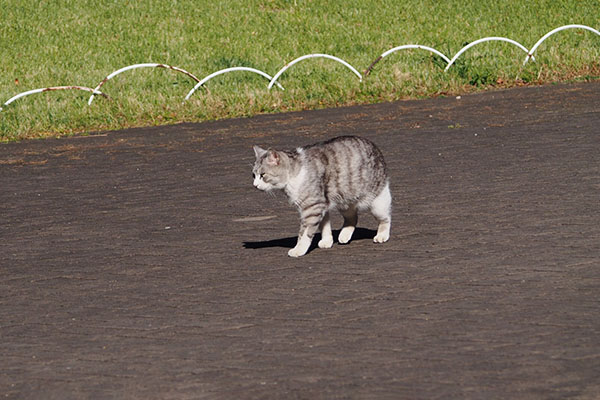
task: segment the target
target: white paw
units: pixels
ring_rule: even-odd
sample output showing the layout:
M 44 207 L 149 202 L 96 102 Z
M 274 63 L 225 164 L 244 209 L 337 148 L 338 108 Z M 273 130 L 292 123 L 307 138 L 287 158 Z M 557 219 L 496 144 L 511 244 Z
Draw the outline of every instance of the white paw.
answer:
M 351 238 L 354 231 L 354 227 L 343 227 L 341 231 L 338 238 L 338 242 L 341 244 L 345 244 L 349 242 Z
M 380 233 L 375 236 L 373 240 L 374 243 L 383 243 L 388 241 L 389 239 L 389 233 Z
M 295 248 L 288 250 L 288 256 L 293 257 L 298 257 L 302 256 L 306 253 L 304 250 L 304 252 L 296 248 Z
M 324 249 L 331 248 L 333 244 L 333 237 L 327 237 L 329 238 L 324 238 L 319 241 L 318 243 L 318 247 Z

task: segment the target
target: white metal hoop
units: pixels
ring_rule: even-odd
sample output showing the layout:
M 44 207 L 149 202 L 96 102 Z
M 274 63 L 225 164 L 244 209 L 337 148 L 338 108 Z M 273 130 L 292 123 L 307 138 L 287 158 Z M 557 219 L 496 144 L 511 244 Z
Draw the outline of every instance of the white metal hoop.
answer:
M 305 59 L 311 58 L 315 58 L 319 57 L 331 59 L 341 63 L 351 70 L 359 79 L 362 83 L 362 75 L 353 67 L 345 61 L 337 57 L 326 54 L 314 53 L 316 54 L 310 54 L 299 57 L 287 64 L 275 74 L 275 75 L 271 80 L 268 86 L 268 89 L 271 89 L 273 85 L 281 75 L 289 68 L 295 64 Z
M 449 64 L 450 60 L 447 56 L 435 49 L 427 46 L 410 44 L 408 45 L 404 45 L 396 47 L 393 48 L 383 53 L 380 57 L 383 58 L 394 52 L 405 49 L 421 49 L 429 51 L 436 54 L 441 57 Z
M 184 101 L 189 99 L 196 90 L 205 83 L 211 79 L 219 75 L 230 72 L 235 71 L 248 71 L 256 73 L 261 75 L 271 81 L 272 77 L 266 73 L 260 70 L 252 68 L 246 67 L 232 67 L 217 71 L 207 76 L 198 82 L 190 91 L 185 97 Z M 277 82 L 278 87 L 283 90 L 286 90 L 278 83 Z
M 515 45 L 521 49 L 525 52 L 529 54 L 529 50 L 519 43 L 511 39 L 506 38 L 502 37 L 488 37 L 479 39 L 465 46 L 455 54 L 448 64 L 445 69 L 446 72 L 461 54 L 462 55 L 465 51 L 474 46 L 480 43 L 488 41 L 502 41 L 510 43 Z
M 96 89 L 92 89 L 87 87 L 71 85 L 72 86 L 60 86 L 43 88 L 35 89 L 23 92 L 16 95 L 11 98 L 4 103 L 3 107 L 5 107 L 14 101 L 20 98 L 33 94 L 51 91 L 66 90 L 81 90 L 91 92 L 92 96 L 97 95 L 101 95 L 108 98 L 104 93 L 101 92 Z M 0 107 L 0 111 L 2 111 L 2 107 Z
M 574 24 L 572 25 L 567 25 L 559 27 L 551 31 L 546 34 L 536 42 L 534 46 L 528 52 L 528 54 L 525 59 L 523 65 L 524 65 L 528 62 L 530 58 L 534 59 L 533 54 L 542 42 L 552 35 L 560 31 L 568 29 L 584 29 L 592 32 L 600 36 L 600 32 L 595 29 L 585 25 L 580 25 Z
M 199 80 L 197 77 L 187 71 L 180 68 L 164 64 L 156 63 L 143 63 L 141 64 L 136 64 L 127 66 L 117 70 L 113 72 L 103 79 L 97 86 L 94 90 L 99 90 L 101 86 L 105 84 L 109 80 L 115 76 L 123 72 L 134 69 L 141 68 L 161 68 L 170 69 L 179 72 L 183 73 L 198 82 Z M 94 98 L 94 94 L 92 94 L 87 102 L 90 106 Z
M 372 62 L 365 72 L 365 76 L 369 74 L 377 62 L 394 52 L 405 49 L 421 49 L 429 51 L 441 57 L 449 64 L 450 60 L 447 56 L 435 49 L 427 46 L 419 45 L 409 44 L 407 45 L 403 45 L 395 47 L 383 53 L 377 58 Z

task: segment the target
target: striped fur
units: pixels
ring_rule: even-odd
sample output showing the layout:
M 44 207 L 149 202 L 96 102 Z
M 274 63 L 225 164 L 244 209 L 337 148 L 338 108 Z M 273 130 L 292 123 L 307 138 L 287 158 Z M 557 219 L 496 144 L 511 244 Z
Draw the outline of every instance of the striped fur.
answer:
M 292 204 L 296 205 L 300 213 L 301 222 L 298 243 L 288 254 L 295 257 L 304 255 L 310 246 L 313 236 L 320 227 L 323 239 L 319 242 L 319 247 L 324 248 L 332 247 L 333 241 L 329 219 L 329 210 L 338 209 L 344 218 L 344 224 L 338 239 L 339 243 L 346 243 L 350 240 L 355 227 L 359 210 L 370 210 L 379 222 L 378 232 L 373 241 L 380 243 L 388 241 L 391 218 L 391 197 L 386 165 L 381 151 L 371 142 L 363 138 L 352 136 L 344 136 L 297 149 L 293 151 L 267 150 L 254 146 L 256 161 L 253 168 L 254 186 L 261 190 L 267 191 L 279 189 L 284 191 Z

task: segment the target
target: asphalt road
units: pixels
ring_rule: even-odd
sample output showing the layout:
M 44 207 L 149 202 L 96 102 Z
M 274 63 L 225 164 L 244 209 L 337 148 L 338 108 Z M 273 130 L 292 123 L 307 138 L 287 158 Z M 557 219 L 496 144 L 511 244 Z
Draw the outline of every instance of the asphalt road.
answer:
M 599 399 L 600 391 L 600 82 L 517 89 L 430 100 L 401 102 L 95 134 L 85 137 L 13 143 L 0 146 L 0 398 L 14 399 Z M 381 147 L 390 169 L 394 208 L 391 241 L 380 246 L 372 243 L 376 221 L 363 214 L 353 242 L 326 250 L 315 248 L 297 260 L 286 255 L 297 239 L 298 215 L 282 196 L 271 196 L 252 188 L 253 144 L 290 148 L 345 134 L 366 136 Z M 338 230 L 342 219 L 336 215 L 332 221 Z

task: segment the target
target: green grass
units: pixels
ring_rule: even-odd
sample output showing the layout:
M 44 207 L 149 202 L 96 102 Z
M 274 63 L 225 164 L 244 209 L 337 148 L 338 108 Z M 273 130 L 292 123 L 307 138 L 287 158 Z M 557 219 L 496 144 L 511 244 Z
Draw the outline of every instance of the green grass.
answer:
M 188 70 L 200 78 L 220 69 L 235 66 L 253 67 L 273 75 L 288 62 L 307 53 L 326 53 L 342 58 L 363 73 L 375 58 L 390 48 L 405 44 L 419 44 L 433 47 L 451 57 L 467 43 L 486 36 L 505 36 L 530 48 L 544 33 L 564 24 L 583 24 L 597 29 L 600 4 L 597 0 L 495 1 L 359 1 L 353 0 L 307 1 L 301 0 L 212 2 L 193 0 L 166 1 L 66 0 L 46 2 L 3 0 L 0 9 L 0 104 L 22 91 L 50 86 L 71 85 L 94 87 L 108 74 L 130 64 L 150 62 L 165 63 Z M 485 42 L 469 50 L 445 73 L 445 61 L 423 50 L 402 50 L 380 61 L 362 83 L 343 65 L 327 59 L 304 60 L 288 70 L 278 80 L 287 90 L 267 89 L 267 79 L 248 72 L 235 72 L 217 77 L 201 87 L 185 105 L 181 100 L 196 83 L 181 73 L 159 69 L 142 69 L 126 72 L 107 82 L 102 89 L 112 100 L 97 97 L 88 108 L 88 92 L 66 91 L 37 94 L 13 102 L 0 113 L 0 141 L 70 134 L 89 131 L 253 115 L 263 113 L 463 93 L 501 86 L 595 79 L 600 75 L 600 36 L 584 30 L 567 30 L 550 37 L 536 50 L 536 61 L 522 67 L 525 52 L 508 43 Z

